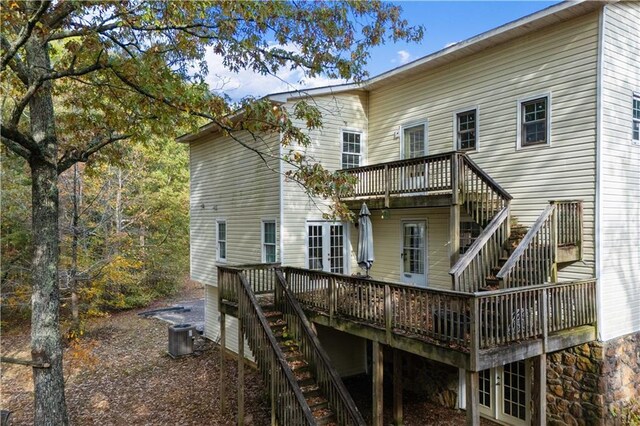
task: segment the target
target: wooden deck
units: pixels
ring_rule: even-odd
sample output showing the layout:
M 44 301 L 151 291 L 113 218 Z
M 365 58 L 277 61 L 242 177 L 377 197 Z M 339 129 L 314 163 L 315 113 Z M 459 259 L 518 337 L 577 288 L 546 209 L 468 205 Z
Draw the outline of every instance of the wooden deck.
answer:
M 557 284 L 548 284 L 473 293 L 419 288 L 398 284 L 284 266 L 283 270 L 289 288 L 311 321 L 470 371 L 479 371 L 506 363 L 558 350 L 594 340 L 596 335 L 595 279 Z M 260 269 L 259 273 L 250 268 L 246 273 L 250 283 L 257 293 L 268 294 L 273 290 L 269 284 L 273 274 L 270 269 Z M 236 297 L 231 285 L 220 282 L 221 311 L 234 315 Z

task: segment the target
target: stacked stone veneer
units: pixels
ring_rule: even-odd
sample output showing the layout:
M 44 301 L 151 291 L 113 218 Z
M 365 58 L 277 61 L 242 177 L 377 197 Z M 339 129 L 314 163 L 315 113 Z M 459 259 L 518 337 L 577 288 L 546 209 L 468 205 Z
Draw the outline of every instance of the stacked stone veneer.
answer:
M 629 421 L 626 416 L 632 410 L 637 410 L 640 403 L 640 332 L 605 342 L 593 342 L 550 354 L 547 358 L 547 421 L 549 425 L 608 425 L 625 424 Z
M 458 369 L 454 367 L 431 360 L 403 351 L 401 352 L 403 383 L 403 389 L 413 394 L 417 399 L 429 401 L 450 408 L 457 408 L 458 388 Z M 392 351 L 385 351 L 384 358 L 389 364 L 385 366 L 385 372 L 392 373 Z

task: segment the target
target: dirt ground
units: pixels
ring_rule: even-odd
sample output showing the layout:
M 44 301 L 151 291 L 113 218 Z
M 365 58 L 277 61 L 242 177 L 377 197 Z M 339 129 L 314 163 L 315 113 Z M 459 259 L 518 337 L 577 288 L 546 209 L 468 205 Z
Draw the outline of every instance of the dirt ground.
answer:
M 140 310 L 120 313 L 89 321 L 87 333 L 79 345 L 67 348 L 65 354 L 66 395 L 71 424 L 77 425 L 235 425 L 237 377 L 235 360 L 227 356 L 227 371 L 224 386 L 229 396 L 227 412 L 221 413 L 218 395 L 220 372 L 220 352 L 218 346 L 205 339 L 196 340 L 196 355 L 173 359 L 167 355 L 167 324 L 156 319 L 145 319 L 138 316 Z M 3 364 L 0 379 L 0 407 L 10 411 L 13 425 L 32 425 L 33 388 L 30 367 Z M 405 425 L 453 425 L 464 424 L 464 413 L 405 398 Z M 245 368 L 246 397 L 246 423 L 250 425 L 268 425 L 270 421 L 269 407 L 262 381 L 257 371 L 251 368 Z M 26 325 L 23 330 L 2 331 L 1 351 L 4 357 L 29 358 L 29 331 Z M 170 300 L 159 301 L 155 306 L 163 306 L 179 300 L 203 297 L 203 289 L 190 283 L 181 293 Z M 349 389 L 364 396 L 369 387 L 366 379 L 348 381 Z M 370 420 L 370 397 L 355 397 L 365 419 Z M 390 422 L 391 407 L 384 408 Z

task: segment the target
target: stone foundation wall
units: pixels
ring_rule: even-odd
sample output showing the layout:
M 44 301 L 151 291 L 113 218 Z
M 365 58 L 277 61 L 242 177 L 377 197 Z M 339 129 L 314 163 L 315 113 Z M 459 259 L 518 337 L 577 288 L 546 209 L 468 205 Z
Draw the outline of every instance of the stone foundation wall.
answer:
M 403 388 L 412 393 L 417 397 L 449 408 L 457 408 L 458 388 L 458 370 L 457 368 L 402 351 L 403 383 Z M 391 359 L 391 351 L 387 357 L 387 359 Z
M 550 354 L 547 358 L 547 419 L 549 426 L 629 424 L 627 417 L 640 399 L 640 332 L 605 342 L 593 342 Z

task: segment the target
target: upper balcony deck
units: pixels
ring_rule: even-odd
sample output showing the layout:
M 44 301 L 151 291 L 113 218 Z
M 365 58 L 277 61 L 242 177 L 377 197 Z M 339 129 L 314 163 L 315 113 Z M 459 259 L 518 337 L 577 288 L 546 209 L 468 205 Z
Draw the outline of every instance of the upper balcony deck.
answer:
M 394 161 L 341 170 L 357 178 L 353 193 L 342 199 L 349 207 L 357 209 L 362 201 L 366 201 L 370 208 L 440 207 L 458 203 L 461 195 L 471 195 L 486 194 L 490 196 L 485 201 L 494 203 L 510 200 L 511 196 L 487 174 L 462 152 L 447 153 Z

